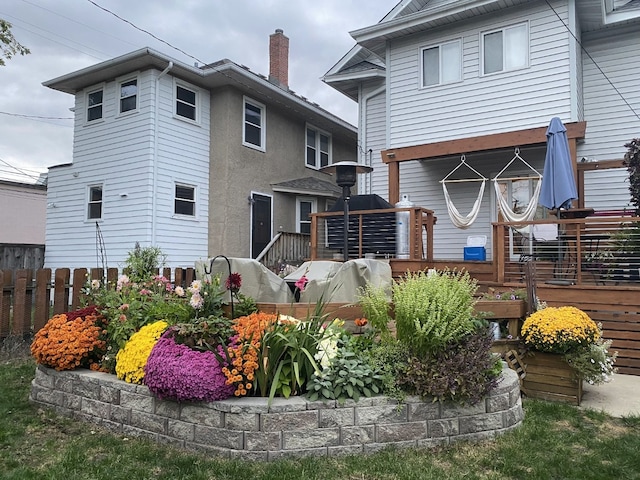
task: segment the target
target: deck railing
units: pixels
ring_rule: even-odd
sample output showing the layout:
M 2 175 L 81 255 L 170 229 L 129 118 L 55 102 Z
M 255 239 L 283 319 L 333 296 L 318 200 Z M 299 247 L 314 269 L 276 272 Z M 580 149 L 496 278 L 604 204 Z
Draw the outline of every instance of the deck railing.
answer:
M 365 257 L 378 258 L 427 261 L 433 261 L 433 226 L 436 221 L 433 211 L 420 207 L 411 207 L 407 208 L 398 208 L 350 211 L 348 225 L 348 258 L 361 258 Z M 311 214 L 311 260 L 343 259 L 344 251 L 344 212 L 326 212 Z
M 268 268 L 275 270 L 281 265 L 286 264 L 300 264 L 310 258 L 310 235 L 305 233 L 283 232 L 278 232 L 271 241 L 255 259 L 260 262 Z
M 640 218 L 627 216 L 595 216 L 581 219 L 546 219 L 517 224 L 506 222 L 493 223 L 493 258 L 496 274 L 496 282 L 500 283 L 521 281 L 523 274 L 523 264 L 528 261 L 534 261 L 537 281 L 557 285 L 631 285 L 640 286 Z

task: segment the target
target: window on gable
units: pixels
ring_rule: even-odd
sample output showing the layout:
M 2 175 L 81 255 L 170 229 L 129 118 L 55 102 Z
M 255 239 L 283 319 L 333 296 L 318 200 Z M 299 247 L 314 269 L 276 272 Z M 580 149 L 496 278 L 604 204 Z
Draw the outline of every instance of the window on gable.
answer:
M 455 41 L 444 43 L 440 45 L 422 49 L 422 86 L 430 86 L 457 82 L 462 79 L 461 56 L 461 40 L 455 40 Z
M 297 233 L 311 234 L 311 220 L 310 213 L 316 213 L 317 209 L 317 203 L 315 199 L 311 198 L 303 198 L 301 197 L 296 199 L 297 203 Z
M 92 220 L 97 220 L 102 218 L 102 193 L 103 189 L 102 185 L 93 185 L 88 187 L 88 198 L 87 219 Z
M 93 121 L 102 118 L 103 102 L 103 90 L 102 89 L 88 93 L 87 98 L 87 122 Z
M 527 66 L 529 59 L 529 49 L 528 26 L 526 22 L 499 30 L 482 34 L 483 48 L 483 73 L 488 74 L 519 69 Z
M 264 116 L 265 106 L 245 98 L 244 102 L 243 135 L 243 144 L 250 147 L 259 149 L 264 151 L 265 147 L 265 114 Z
M 331 137 L 326 133 L 318 130 L 312 127 L 307 127 L 306 140 L 306 165 L 318 169 L 327 166 L 331 163 L 331 157 L 330 153 L 331 143 Z
M 120 83 L 120 113 L 135 110 L 137 109 L 137 94 L 138 92 L 137 79 L 133 79 Z
M 195 216 L 195 187 L 193 186 L 182 184 L 175 184 L 174 214 L 178 215 Z
M 197 93 L 180 85 L 176 85 L 176 115 L 195 121 L 196 119 L 196 111 Z

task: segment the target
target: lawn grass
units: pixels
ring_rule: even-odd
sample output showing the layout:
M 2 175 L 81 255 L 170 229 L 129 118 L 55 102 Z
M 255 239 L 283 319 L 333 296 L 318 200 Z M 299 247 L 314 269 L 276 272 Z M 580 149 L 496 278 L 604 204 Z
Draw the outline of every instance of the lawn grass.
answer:
M 377 479 L 581 479 L 640 479 L 640 417 L 613 418 L 599 412 L 585 411 L 566 405 L 530 400 L 524 401 L 525 419 L 521 427 L 490 442 L 479 444 L 458 443 L 449 447 L 429 450 L 385 450 L 375 454 L 332 458 L 314 458 L 264 463 L 222 460 L 207 454 L 182 451 L 141 439 L 115 435 L 96 426 L 67 419 L 28 403 L 28 394 L 36 365 L 26 355 L 4 353 L 0 359 L 0 479 L 76 480 L 209 479 L 324 479 L 372 480 Z

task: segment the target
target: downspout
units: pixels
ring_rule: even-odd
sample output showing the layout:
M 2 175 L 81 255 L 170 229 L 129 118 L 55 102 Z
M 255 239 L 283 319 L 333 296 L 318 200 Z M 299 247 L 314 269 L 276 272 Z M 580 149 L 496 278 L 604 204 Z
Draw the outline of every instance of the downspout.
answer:
M 154 132 L 153 149 L 152 191 L 152 222 L 151 243 L 152 247 L 156 245 L 156 224 L 157 202 L 157 194 L 158 160 L 159 116 L 160 82 L 161 78 L 169 72 L 173 67 L 173 62 L 169 60 L 169 63 L 165 69 L 160 73 L 156 79 L 155 92 Z

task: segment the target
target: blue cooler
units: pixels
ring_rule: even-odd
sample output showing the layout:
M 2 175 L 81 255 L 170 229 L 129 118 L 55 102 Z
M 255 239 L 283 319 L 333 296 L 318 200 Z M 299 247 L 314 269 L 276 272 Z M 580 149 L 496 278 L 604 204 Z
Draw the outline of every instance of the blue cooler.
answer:
M 467 246 L 464 247 L 464 261 L 486 261 L 486 236 L 468 236 L 467 239 Z

